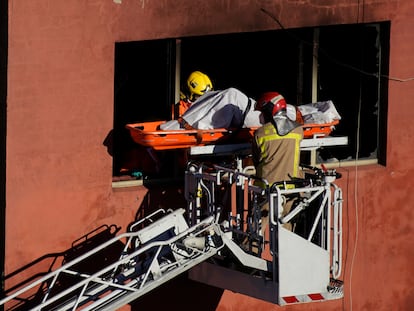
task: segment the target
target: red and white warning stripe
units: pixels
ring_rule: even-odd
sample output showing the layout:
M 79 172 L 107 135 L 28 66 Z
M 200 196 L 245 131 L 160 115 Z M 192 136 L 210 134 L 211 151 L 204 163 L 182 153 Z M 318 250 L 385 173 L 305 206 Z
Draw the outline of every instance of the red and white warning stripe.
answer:
M 314 302 L 328 300 L 339 299 L 343 297 L 343 293 L 341 289 L 336 291 L 321 293 L 317 293 L 301 295 L 289 296 L 281 297 L 280 300 L 280 305 L 283 305 L 301 303 Z
M 292 304 L 299 303 L 310 302 L 321 301 L 327 299 L 320 293 L 317 293 L 313 294 L 301 295 L 291 296 L 281 297 L 282 301 L 283 301 L 283 305 L 286 304 Z

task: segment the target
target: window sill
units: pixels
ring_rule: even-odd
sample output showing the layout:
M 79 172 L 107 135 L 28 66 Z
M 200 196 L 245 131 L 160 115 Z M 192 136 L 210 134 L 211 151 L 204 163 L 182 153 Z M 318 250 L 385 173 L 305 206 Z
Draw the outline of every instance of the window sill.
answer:
M 155 178 L 149 178 L 139 179 L 129 178 L 129 180 L 126 176 L 121 179 L 117 177 L 113 177 L 112 184 L 112 188 L 114 189 L 127 188 L 145 186 L 143 187 L 154 186 L 164 186 L 179 185 L 183 185 L 184 181 L 183 178 L 169 178 L 165 177 Z
M 323 164 L 326 168 L 336 168 L 347 167 L 362 166 L 373 165 L 378 164 L 378 159 L 361 159 L 357 160 L 345 160 L 332 162 L 328 162 L 316 163 L 316 166 Z
M 142 179 L 140 180 L 130 180 L 116 181 L 112 181 L 112 188 L 116 189 L 119 188 L 134 187 L 139 186 L 143 186 L 143 181 Z

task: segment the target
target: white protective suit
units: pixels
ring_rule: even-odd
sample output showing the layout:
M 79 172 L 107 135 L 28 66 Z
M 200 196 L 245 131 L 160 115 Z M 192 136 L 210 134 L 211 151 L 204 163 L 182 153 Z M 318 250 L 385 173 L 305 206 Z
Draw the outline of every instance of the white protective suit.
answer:
M 305 123 L 312 123 L 319 124 L 330 123 L 336 120 L 340 120 L 341 117 L 336 108 L 331 100 L 327 100 L 329 101 L 324 101 L 307 104 L 299 106 L 298 107 L 303 117 Z
M 255 110 L 255 101 L 247 96 L 236 88 L 229 88 L 221 91 L 212 91 L 208 92 L 196 100 L 183 115 L 182 118 L 192 127 L 196 129 L 236 128 L 243 127 L 257 127 L 261 126 L 263 122 L 261 116 L 261 112 Z M 183 129 L 180 125 L 177 120 L 172 120 L 160 125 L 160 130 L 172 130 Z

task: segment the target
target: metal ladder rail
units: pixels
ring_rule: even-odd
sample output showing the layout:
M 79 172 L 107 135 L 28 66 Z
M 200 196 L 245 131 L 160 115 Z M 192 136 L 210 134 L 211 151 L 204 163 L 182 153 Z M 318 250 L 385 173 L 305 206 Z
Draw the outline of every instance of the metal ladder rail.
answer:
M 17 300 L 24 301 L 26 298 L 19 298 L 19 296 L 35 288 L 43 285 L 49 283 L 48 289 L 44 295 L 44 300 L 48 296 L 56 282 L 61 274 L 79 275 L 79 273 L 74 271 L 69 270 L 71 267 L 80 263 L 84 260 L 95 254 L 124 239 L 128 240 L 127 241 L 123 251 L 120 256 L 131 246 L 131 241 L 137 237 L 137 232 L 128 232 L 118 235 L 80 256 L 74 259 L 57 269 L 45 275 L 39 279 L 22 288 L 7 296 L 0 300 L 0 306 L 1 306 L 13 300 Z M 144 221 L 149 219 L 157 214 L 161 212 L 165 214 L 164 210 L 160 209 L 133 224 L 132 227 Z
M 111 245 L 123 239 L 127 239 L 130 244 L 132 239 L 137 237 L 139 231 L 137 232 L 130 232 L 122 234 L 106 242 L 54 271 L 36 281 L 8 296 L 1 300 L 0 301 L 0 305 L 3 305 L 13 300 L 21 300 L 20 296 L 28 292 L 38 286 L 45 283 L 49 283 L 50 285 L 41 304 L 32 310 L 41 310 L 42 307 L 50 304 L 77 290 L 92 280 L 96 280 L 95 284 L 100 284 L 105 287 L 108 287 L 109 285 L 117 287 L 117 285 L 106 281 L 105 278 L 96 278 L 100 275 L 116 270 L 119 266 L 124 265 L 134 257 L 157 245 L 157 243 L 144 247 L 140 249 L 128 256 L 121 254 L 120 256 L 120 260 L 114 263 L 97 273 L 91 276 L 83 274 L 80 274 L 76 271 L 70 269 L 75 265 Z M 87 279 L 70 288 L 61 292 L 52 298 L 48 297 L 59 276 L 65 274 L 74 275 L 85 278 Z M 193 232 L 196 228 L 190 228 L 189 230 L 175 237 L 175 239 L 178 239 Z M 159 245 L 162 246 L 171 241 L 163 242 L 159 242 Z M 101 290 L 103 288 L 99 287 L 94 289 L 97 291 Z
M 225 245 L 223 243 L 217 247 L 211 248 L 205 251 L 201 251 L 195 250 L 197 254 L 193 257 L 182 260 L 179 265 L 172 270 L 166 269 L 166 272 L 161 276 L 154 280 L 151 280 L 145 283 L 144 287 L 142 283 L 139 287 L 132 290 L 132 286 L 130 287 L 131 291 L 130 292 L 118 290 L 106 296 L 87 307 L 81 310 L 86 311 L 92 310 L 109 311 L 122 306 L 140 297 L 161 285 L 195 266 L 213 256 Z M 212 225 L 205 229 L 208 230 L 216 225 Z
M 160 264 L 157 260 L 158 254 L 164 246 L 173 244 L 196 231 L 198 227 L 202 227 L 212 220 L 208 220 L 191 228 L 187 231 L 180 234 L 166 241 L 154 242 L 123 258 L 121 264 L 125 264 L 154 247 L 157 247 L 157 252 L 153 256 L 151 263 L 145 273 L 141 274 L 141 278 L 130 276 L 130 281 L 125 285 L 111 282 L 105 287 L 100 289 L 100 291 L 91 293 L 85 290 L 85 297 L 79 297 L 76 302 L 71 301 L 68 305 L 59 307 L 58 311 L 67 310 L 75 310 L 80 306 L 86 302 L 95 301 L 81 310 L 112 310 L 138 298 L 171 279 L 179 275 L 192 267 L 216 254 L 224 245 L 217 247 L 212 247 L 205 251 L 193 249 L 194 254 L 186 258 L 184 257 L 176 262 L 173 262 L 162 267 L 164 270 L 159 269 Z M 81 282 L 85 289 L 88 285 L 92 282 L 100 282 L 98 273 Z M 213 223 L 196 233 L 199 234 L 212 229 L 217 233 L 220 229 Z M 105 295 L 101 298 L 94 300 L 90 299 L 91 294 L 95 294 Z M 159 274 L 153 279 L 150 278 L 150 274 L 155 271 Z M 109 290 L 109 293 L 105 293 L 104 289 Z M 131 270 L 135 269 L 132 265 Z M 107 269 L 111 270 L 112 266 Z
M 119 235 L 113 238 L 88 252 L 69 262 L 56 270 L 51 272 L 44 276 L 21 289 L 0 300 L 0 306 L 5 304 L 10 301 L 16 299 L 23 294 L 28 292 L 36 287 L 41 285 L 44 283 L 49 283 L 49 289 L 46 295 L 50 292 L 51 287 L 53 287 L 57 280 L 59 275 L 67 273 L 73 275 L 74 271 L 70 270 L 70 268 L 102 250 L 123 239 L 130 239 L 136 237 L 137 233 L 128 232 Z
M 184 232 L 166 241 L 160 241 L 151 243 L 141 248 L 117 262 L 87 278 L 59 295 L 52 298 L 48 302 L 41 305 L 39 309 L 33 309 L 36 310 L 42 310 L 41 308 L 47 306 L 68 294 L 75 291 L 76 289 L 81 288 L 85 294 L 84 296 L 78 296 L 78 298 L 74 305 L 69 304 L 69 309 L 65 309 L 61 306 L 58 310 L 75 310 L 86 302 L 90 302 L 90 296 L 87 289 L 90 284 L 100 283 L 104 280 L 100 279 L 100 275 L 105 275 L 105 273 L 114 269 L 119 266 L 128 264 L 131 260 L 153 248 L 158 248 L 158 253 L 162 247 L 169 245 L 190 234 L 195 231 L 199 227 L 207 223 L 207 221 L 197 226 L 195 226 Z M 124 286 L 114 283 L 112 279 L 101 288 L 101 290 L 107 290 L 112 287 L 120 289 L 117 294 L 121 295 L 127 291 L 135 292 L 134 297 L 130 297 L 129 301 L 133 300 L 144 294 L 144 291 L 138 292 L 134 289 L 135 284 L 133 283 Z M 145 273 L 144 280 L 142 281 L 139 289 L 142 289 L 148 280 L 151 269 L 149 268 Z M 103 298 L 104 300 L 99 299 L 92 305 L 96 308 L 102 303 L 112 296 L 108 295 Z M 157 259 L 157 253 L 149 266 L 158 265 L 158 263 L 154 263 Z M 194 260 L 190 256 L 189 261 Z M 172 276 L 176 276 L 180 273 L 176 273 Z M 96 294 L 96 289 L 95 291 L 91 294 Z
M 155 211 L 147 216 L 143 218 L 138 220 L 132 224 L 130 226 L 129 231 L 134 232 L 136 231 L 135 226 L 136 228 L 139 224 L 143 224 L 145 221 L 149 221 L 151 223 L 155 222 L 154 221 L 152 218 L 157 215 L 162 213 L 164 217 L 166 213 L 167 212 L 163 209 L 159 209 Z
M 60 305 L 57 310 L 76 310 L 76 307 L 86 300 L 87 301 L 91 295 L 95 295 L 100 292 L 111 287 L 120 288 L 123 290 L 129 290 L 121 285 L 113 283 L 106 281 L 99 277 L 99 272 L 91 276 L 83 276 L 88 278 L 83 281 L 75 288 L 73 287 L 62 293 L 60 297 L 52 297 L 49 301 L 44 303 L 33 310 L 41 310 L 41 308 L 47 306 L 68 294 L 72 292 L 77 288 L 83 286 L 84 290 L 90 283 L 95 284 L 102 284 L 100 288 L 93 287 L 93 292 L 86 291 L 87 295 L 84 300 L 78 298 L 75 305 L 72 298 L 70 303 L 64 309 L 64 305 Z M 129 256 L 124 258 L 121 262 L 115 263 L 104 270 L 100 270 L 102 274 L 113 269 L 116 264 L 121 265 L 123 264 L 139 253 L 145 252 L 148 248 L 159 246 L 159 248 L 173 241 L 167 241 L 165 242 L 160 242 L 154 243 L 150 245 L 144 249 L 135 252 Z M 175 238 L 176 239 L 180 238 L 180 236 Z M 129 286 L 133 283 L 129 284 Z M 82 291 L 85 292 L 85 290 Z
M 134 223 L 130 225 L 129 232 L 137 232 L 136 227 L 141 224 L 144 224 L 144 222 L 148 222 L 151 224 L 160 219 L 168 213 L 163 209 L 158 209 L 152 213 L 138 220 Z M 130 236 L 125 244 L 125 245 L 118 258 L 118 263 L 122 259 L 126 257 L 128 253 L 128 249 L 130 249 L 134 240 L 136 240 L 136 236 Z M 97 282 L 97 286 L 88 289 L 88 294 L 89 296 L 98 294 L 103 289 L 107 288 L 108 282 Z M 90 275 L 85 274 L 80 274 L 76 272 L 73 272 L 73 275 L 80 276 L 87 279 Z M 80 300 L 75 297 L 73 298 L 69 298 L 66 302 L 67 305 L 72 300 Z M 42 302 L 46 301 L 48 294 L 50 291 L 49 289 L 46 293 Z M 117 265 L 113 270 L 114 274 L 118 267 Z M 157 219 L 152 219 L 157 215 Z M 60 310 L 60 305 L 57 310 L 61 311 Z M 70 274 L 69 270 L 65 271 Z M 81 293 L 84 293 L 84 288 Z

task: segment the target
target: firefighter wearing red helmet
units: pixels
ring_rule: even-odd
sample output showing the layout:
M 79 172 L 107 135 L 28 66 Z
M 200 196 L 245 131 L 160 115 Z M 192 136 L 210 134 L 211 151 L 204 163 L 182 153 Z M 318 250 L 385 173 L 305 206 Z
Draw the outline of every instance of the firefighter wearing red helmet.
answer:
M 266 92 L 257 100 L 255 108 L 262 112 L 265 124 L 255 132 L 253 143 L 253 160 L 256 170 L 256 175 L 267 180 L 271 186 L 276 181 L 287 181 L 295 177 L 303 177 L 299 168 L 300 156 L 300 144 L 303 137 L 303 129 L 300 123 L 289 118 L 287 114 L 288 106 L 283 96 L 276 92 Z M 268 222 L 268 203 L 262 208 L 262 231 Z M 283 213 L 286 214 L 290 211 L 291 204 L 286 204 Z M 290 223 L 284 225 L 287 230 L 293 230 Z

